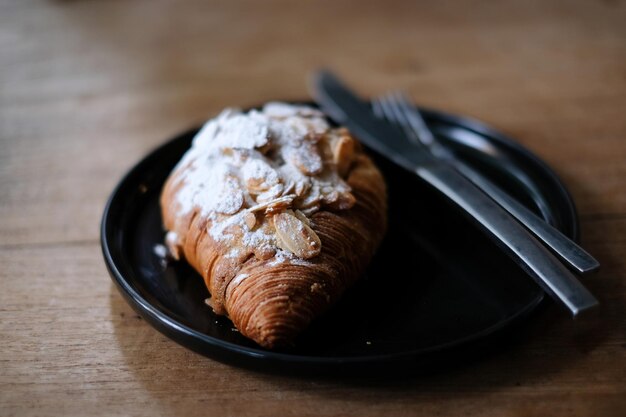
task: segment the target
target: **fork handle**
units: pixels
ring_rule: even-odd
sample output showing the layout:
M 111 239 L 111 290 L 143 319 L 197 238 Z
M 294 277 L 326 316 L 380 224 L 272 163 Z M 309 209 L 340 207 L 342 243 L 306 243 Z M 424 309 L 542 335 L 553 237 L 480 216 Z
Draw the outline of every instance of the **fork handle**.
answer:
M 421 166 L 415 170 L 417 175 L 441 192 L 452 201 L 469 214 L 496 243 L 513 255 L 512 258 L 535 279 L 546 292 L 569 309 L 573 316 L 598 304 L 598 302 L 588 290 L 583 286 L 581 282 L 523 227 L 503 210 L 494 200 L 481 191 L 459 172 L 449 165 L 443 164 L 429 164 Z
M 578 245 L 520 203 L 499 187 L 469 166 L 458 160 L 449 160 L 453 166 L 479 188 L 505 209 L 539 239 L 545 243 L 557 256 L 581 274 L 597 270 L 600 265 L 598 261 Z

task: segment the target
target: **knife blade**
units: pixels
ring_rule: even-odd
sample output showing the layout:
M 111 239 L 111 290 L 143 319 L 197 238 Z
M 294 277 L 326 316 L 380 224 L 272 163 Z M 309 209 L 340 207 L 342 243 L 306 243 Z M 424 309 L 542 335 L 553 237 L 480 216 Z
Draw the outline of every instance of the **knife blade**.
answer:
M 345 126 L 368 147 L 409 171 L 413 173 L 440 192 L 459 207 L 488 236 L 523 269 L 553 298 L 559 302 L 575 316 L 599 303 L 595 298 L 569 270 L 565 267 L 524 228 L 508 214 L 505 210 L 459 173 L 448 165 L 438 160 L 423 148 L 415 146 L 395 127 L 375 117 L 368 102 L 359 98 L 346 87 L 329 71 L 322 70 L 313 74 L 311 85 L 313 96 L 322 109 L 337 122 Z

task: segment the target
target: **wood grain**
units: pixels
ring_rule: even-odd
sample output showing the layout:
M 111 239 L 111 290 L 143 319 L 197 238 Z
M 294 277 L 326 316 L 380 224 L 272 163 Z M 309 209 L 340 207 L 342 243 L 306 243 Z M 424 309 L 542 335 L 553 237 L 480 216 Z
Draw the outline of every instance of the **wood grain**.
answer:
M 594 1 L 464 2 L 245 1 L 0 1 L 0 338 L 0 416 L 71 415 L 383 415 L 569 415 L 622 415 L 626 402 L 626 56 L 626 5 L 618 0 Z M 102 260 L 98 241 L 99 221 L 107 197 L 123 173 L 148 151 L 172 135 L 193 126 L 227 105 L 247 106 L 268 100 L 306 98 L 306 72 L 323 65 L 349 77 L 357 89 L 373 96 L 393 87 L 407 89 L 420 104 L 477 117 L 512 135 L 551 164 L 569 186 L 580 212 L 584 246 L 602 261 L 603 271 L 585 280 L 603 304 L 595 313 L 574 322 L 556 308 L 549 308 L 509 349 L 444 374 L 394 380 L 367 378 L 347 381 L 270 376 L 232 367 L 199 356 L 171 342 L 136 316 L 111 284 Z

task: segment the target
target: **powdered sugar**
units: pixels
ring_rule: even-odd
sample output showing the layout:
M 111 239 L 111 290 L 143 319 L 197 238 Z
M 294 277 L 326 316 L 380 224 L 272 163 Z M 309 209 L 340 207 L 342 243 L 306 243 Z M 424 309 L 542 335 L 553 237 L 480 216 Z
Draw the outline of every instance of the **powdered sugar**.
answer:
M 269 135 L 269 130 L 266 122 L 263 118 L 249 117 L 234 109 L 225 109 L 218 117 L 207 122 L 194 138 L 193 146 L 197 148 L 226 149 L 224 148 L 247 149 L 253 149 L 261 147 L 267 143 Z
M 153 248 L 153 253 L 158 257 L 163 259 L 167 257 L 169 253 L 169 252 L 165 245 L 161 244 L 155 244 Z
M 231 285 L 235 286 L 240 284 L 242 281 L 249 277 L 249 274 L 243 273 L 238 275 L 232 280 L 230 285 Z
M 267 103 L 262 111 L 252 110 L 247 113 L 228 108 L 215 118 L 207 122 L 194 138 L 192 146 L 175 168 L 180 174 L 176 198 L 181 216 L 195 209 L 210 220 L 208 226 L 211 237 L 218 242 L 224 242 L 230 249 L 226 256 L 235 257 L 248 253 L 276 253 L 274 262 L 298 262 L 298 258 L 277 248 L 275 234 L 269 218 L 274 213 L 291 208 L 300 209 L 309 216 L 325 204 L 330 204 L 338 193 L 350 194 L 350 188 L 337 172 L 334 164 L 327 165 L 318 143 L 325 135 L 333 136 L 333 131 L 319 110 L 304 106 L 295 106 L 283 103 Z M 250 213 L 255 213 L 256 218 L 250 218 Z
M 309 106 L 288 104 L 281 102 L 269 102 L 264 106 L 263 110 L 266 115 L 276 118 L 285 118 L 294 116 L 313 117 L 324 119 L 324 115 L 322 112 Z
M 273 260 L 267 265 L 272 266 L 276 266 L 281 264 L 288 263 L 294 265 L 312 265 L 309 261 L 299 258 L 288 252 L 281 249 L 279 249 L 276 253 Z
M 279 175 L 274 168 L 271 167 L 269 163 L 264 160 L 264 158 L 256 157 L 257 158 L 250 157 L 242 166 L 241 171 L 242 178 L 250 189 L 252 185 L 257 190 L 267 190 L 278 183 L 280 179 Z M 262 181 L 257 181 L 259 179 Z

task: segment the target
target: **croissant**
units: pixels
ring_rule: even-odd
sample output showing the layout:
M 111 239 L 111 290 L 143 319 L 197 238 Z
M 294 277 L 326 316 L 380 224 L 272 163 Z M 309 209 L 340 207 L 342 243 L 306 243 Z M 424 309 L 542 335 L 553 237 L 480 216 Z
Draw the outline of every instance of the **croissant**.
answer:
M 174 259 L 184 259 L 202 276 L 211 296 L 206 302 L 216 314 L 227 315 L 242 334 L 268 349 L 291 346 L 309 323 L 338 301 L 340 297 L 362 274 L 377 248 L 386 230 L 386 187 L 381 173 L 345 128 L 332 128 L 322 113 L 312 107 L 269 102 L 261 110 L 241 111 L 228 109 L 205 124 L 195 137 L 192 146 L 171 173 L 164 186 L 160 199 L 166 235 L 165 243 Z

